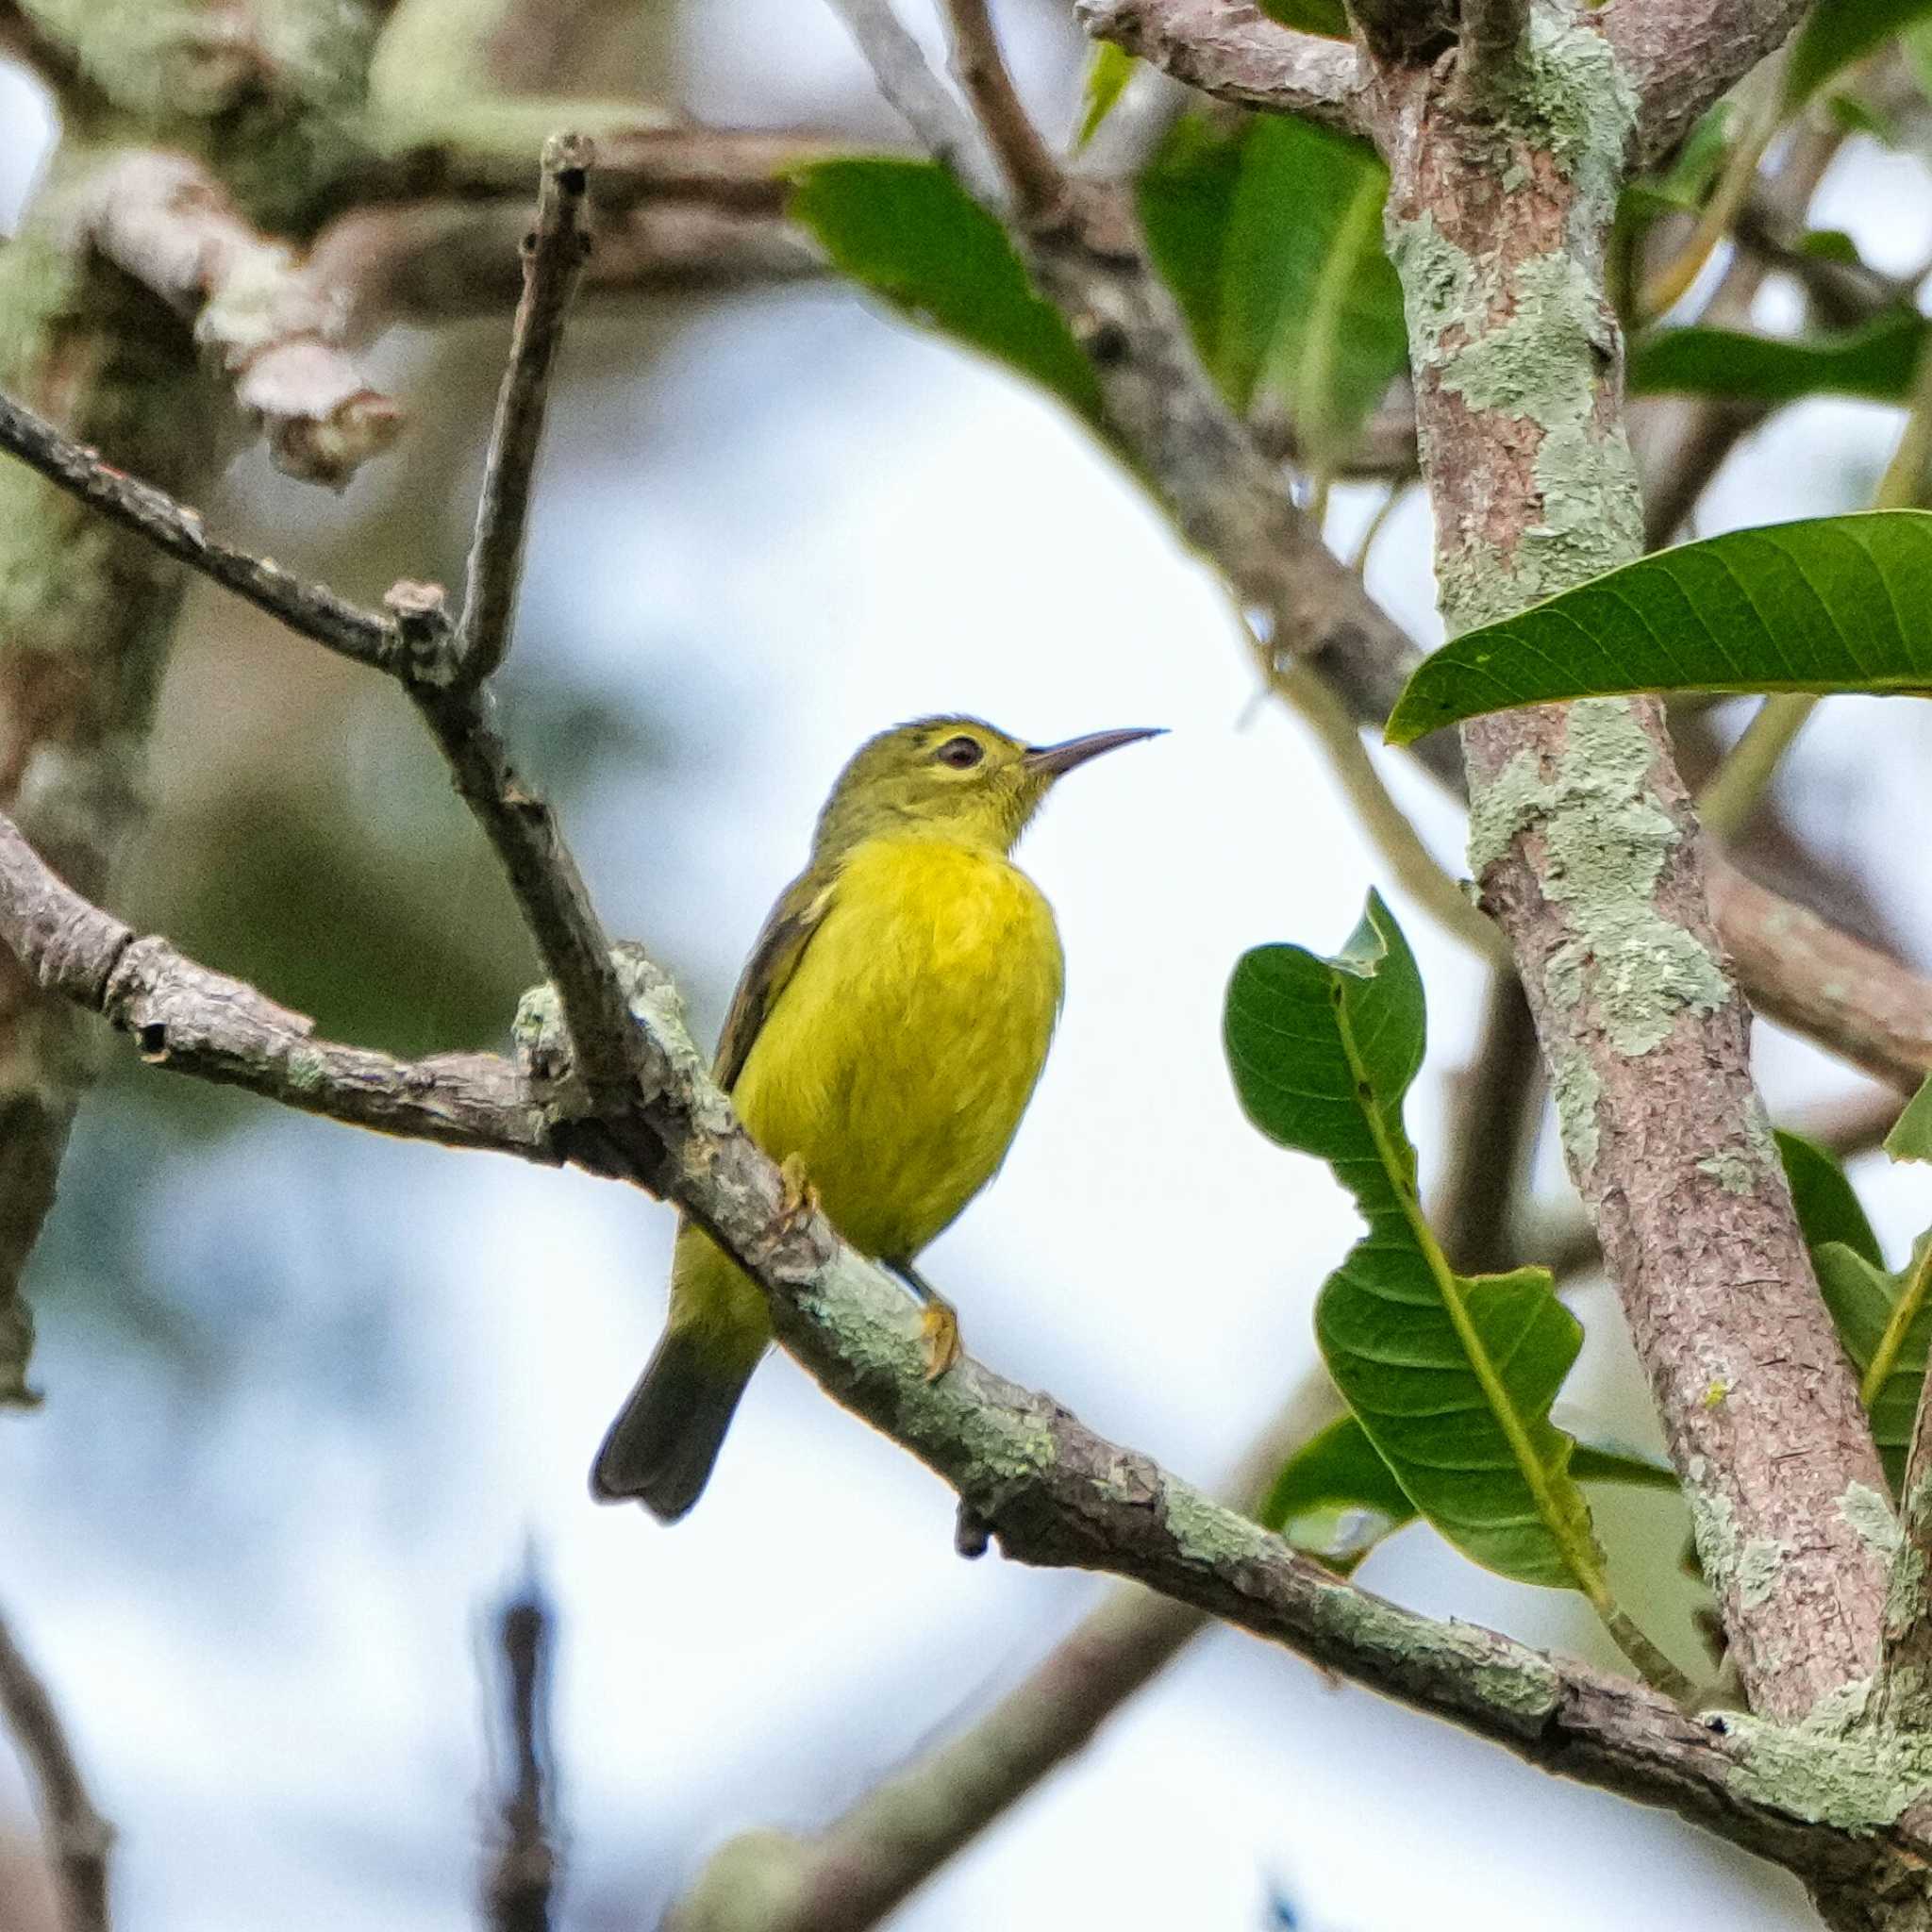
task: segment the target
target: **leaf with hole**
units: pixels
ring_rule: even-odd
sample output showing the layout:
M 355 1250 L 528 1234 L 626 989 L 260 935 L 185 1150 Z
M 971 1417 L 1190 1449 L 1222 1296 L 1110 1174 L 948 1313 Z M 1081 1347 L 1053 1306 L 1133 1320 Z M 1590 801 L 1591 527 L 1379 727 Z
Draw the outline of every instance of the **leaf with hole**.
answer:
M 1550 1407 L 1579 1349 L 1581 1327 L 1556 1297 L 1546 1269 L 1472 1278 L 1452 1271 L 1417 1202 L 1415 1155 L 1402 1124 L 1403 1099 L 1423 1060 L 1425 1021 L 1422 985 L 1399 926 L 1373 894 L 1363 920 L 1341 955 L 1329 959 L 1290 944 L 1258 947 L 1239 961 L 1227 998 L 1224 1037 L 1237 1089 L 1253 1123 L 1280 1144 L 1325 1158 L 1354 1195 L 1369 1230 L 1321 1290 L 1316 1306 L 1317 1341 L 1337 1387 L 1403 1491 L 1441 1533 L 1473 1558 L 1520 1581 L 1581 1590 L 1603 1609 L 1609 1600 L 1588 1507 L 1570 1468 L 1574 1441 L 1549 1421 Z
M 1416 1519 L 1417 1509 L 1375 1449 L 1358 1420 L 1351 1414 L 1337 1420 L 1294 1451 L 1282 1465 L 1258 1519 L 1299 1550 L 1342 1574 L 1349 1574 L 1379 1542 Z M 1677 1491 L 1677 1479 L 1667 1464 L 1623 1448 L 1578 1440 L 1572 1457 L 1571 1473 L 1577 1480 Z
M 1932 689 L 1932 512 L 1890 509 L 1736 531 L 1649 556 L 1455 640 L 1427 658 L 1409 680 L 1388 724 L 1389 741 L 1401 744 L 1467 717 L 1523 705 L 1644 691 L 1924 693 Z

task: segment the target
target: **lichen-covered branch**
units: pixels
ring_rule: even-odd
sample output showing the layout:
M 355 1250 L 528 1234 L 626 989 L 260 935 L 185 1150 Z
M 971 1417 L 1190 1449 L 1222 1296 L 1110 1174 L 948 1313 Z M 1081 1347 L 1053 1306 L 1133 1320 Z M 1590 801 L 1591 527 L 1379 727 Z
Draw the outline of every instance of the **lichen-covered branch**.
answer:
M 1641 699 L 1501 713 L 1464 729 L 1471 794 L 1471 869 L 1514 945 L 1551 1074 L 1570 1167 L 1599 1232 L 1690 1499 L 1702 1558 L 1755 1709 L 1794 1720 L 1870 1673 L 1875 1660 L 1885 1563 L 1864 1526 L 1886 1492 L 1868 1426 L 1816 1284 L 1750 1074 L 1747 1010 L 1728 976 L 1709 914 L 1701 845 L 1657 706 Z M 1638 100 L 1613 49 L 1593 25 L 1537 12 L 1516 75 L 1474 121 L 1428 71 L 1385 71 L 1375 97 L 1380 141 L 1391 169 L 1388 233 L 1407 300 L 1424 470 L 1437 512 L 1439 585 L 1451 632 L 1490 621 L 1641 554 L 1640 491 L 1621 419 L 1621 341 L 1601 282 L 1603 252 Z
M 1241 105 L 1294 113 L 1346 131 L 1363 131 L 1358 97 L 1366 77 L 1354 46 L 1298 32 L 1271 20 L 1248 0 L 1074 0 L 1074 10 L 1090 36 L 1112 42 L 1205 93 Z
M 81 240 L 167 304 L 192 329 L 194 341 L 232 389 L 237 407 L 262 430 L 276 466 L 300 478 L 341 487 L 365 460 L 390 447 L 403 425 L 400 405 L 367 383 L 341 349 L 341 308 L 330 289 L 306 272 L 291 246 L 256 231 L 209 171 L 177 152 L 139 149 L 115 156 L 85 180 L 69 207 Z
M 0 1716 L 28 1774 L 59 1889 L 63 1932 L 109 1932 L 108 1859 L 114 1838 L 112 1827 L 95 1807 L 52 1695 L 4 1622 L 0 1620 Z

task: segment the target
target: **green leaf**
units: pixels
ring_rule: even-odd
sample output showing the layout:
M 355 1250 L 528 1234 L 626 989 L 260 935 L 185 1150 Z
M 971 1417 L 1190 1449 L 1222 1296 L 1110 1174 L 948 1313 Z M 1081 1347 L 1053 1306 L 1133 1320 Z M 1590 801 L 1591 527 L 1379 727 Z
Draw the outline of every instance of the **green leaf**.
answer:
M 1285 405 L 1311 463 L 1319 468 L 1337 460 L 1407 359 L 1401 291 L 1381 239 L 1387 172 L 1367 145 L 1287 117 L 1257 117 L 1228 132 L 1191 115 L 1178 123 L 1141 181 L 1140 206 L 1152 257 L 1181 308 L 1203 360 L 1234 408 L 1246 414 L 1264 392 Z
M 1100 395 L 1091 368 L 1058 310 L 1036 295 L 1001 224 L 971 198 L 948 172 L 931 162 L 885 158 L 832 159 L 799 170 L 791 201 L 791 215 L 816 237 L 836 267 L 914 320 L 940 330 L 1047 388 L 1091 424 L 1100 421 Z
M 1787 115 L 1804 104 L 1836 75 L 1871 53 L 1894 35 L 1932 13 L 1932 0 L 1822 0 L 1810 11 L 1792 44 L 1785 74 L 1784 101 Z
M 1349 439 L 1407 361 L 1401 288 L 1382 242 L 1382 213 L 1388 173 L 1368 145 L 1282 115 L 1258 119 L 1248 131 L 1223 249 L 1219 327 L 1207 359 L 1232 404 L 1245 414 L 1262 389 L 1275 395 L 1287 408 L 1311 466 L 1321 468 L 1340 458 Z
M 1419 1208 L 1415 1154 L 1402 1126 L 1402 1101 L 1422 1062 L 1424 1040 L 1424 994 L 1412 958 L 1393 919 L 1374 895 L 1343 953 L 1331 960 L 1287 944 L 1257 948 L 1239 961 L 1228 994 L 1224 1036 L 1237 1087 L 1251 1120 L 1280 1144 L 1324 1158 L 1355 1196 L 1369 1231 L 1319 1292 L 1316 1337 L 1336 1385 L 1408 1498 L 1446 1538 L 1477 1561 L 1521 1581 L 1582 1590 L 1602 1609 L 1609 1601 L 1587 1506 L 1569 1468 L 1574 1442 L 1549 1421 L 1549 1408 L 1576 1355 L 1582 1333 L 1541 1268 L 1474 1279 L 1453 1272 Z
M 1347 1575 L 1375 1545 L 1415 1519 L 1418 1512 L 1355 1416 L 1348 1414 L 1325 1427 L 1290 1456 L 1278 1474 L 1257 1519 L 1298 1549 Z M 1676 1491 L 1679 1482 L 1670 1465 L 1622 1448 L 1578 1441 L 1572 1457 L 1571 1472 L 1576 1480 Z
M 1781 1129 L 1774 1136 L 1807 1247 L 1815 1252 L 1829 1243 L 1841 1243 L 1876 1267 L 1883 1264 L 1882 1248 L 1840 1161 L 1824 1148 L 1803 1137 Z
M 1466 633 L 1427 658 L 1409 680 L 1390 720 L 1387 738 L 1399 745 L 1459 719 L 1522 705 L 1643 691 L 1924 692 L 1932 689 L 1932 511 L 1894 510 L 1859 513 L 1733 532 L 1641 558 L 1508 618 Z
M 1342 0 L 1259 0 L 1261 11 L 1281 25 L 1324 37 L 1346 40 L 1351 37 L 1351 30 Z
M 1113 42 L 1096 42 L 1083 81 L 1083 114 L 1074 142 L 1076 151 L 1089 143 L 1119 100 L 1135 70 L 1136 58 Z
M 1845 1244 L 1828 1243 L 1814 1254 L 1821 1290 L 1849 1356 L 1861 1373 L 1860 1395 L 1871 1416 L 1874 1435 L 1895 1491 L 1899 1483 L 1922 1391 L 1932 1328 L 1932 1232 L 1916 1241 L 1907 1269 L 1892 1274 Z
M 1196 113 L 1180 116 L 1137 183 L 1139 210 L 1154 265 L 1175 297 L 1203 359 L 1211 365 L 1220 325 L 1224 259 L 1231 212 L 1241 172 L 1245 129 L 1229 132 Z
M 1622 209 L 1649 218 L 1667 212 L 1695 212 L 1700 208 L 1714 185 L 1727 157 L 1737 109 L 1735 102 L 1726 95 L 1700 116 L 1664 171 L 1627 184 Z
M 1633 352 L 1629 375 L 1630 389 L 1637 393 L 1698 393 L 1774 405 L 1826 392 L 1897 403 L 1909 393 L 1925 336 L 1926 324 L 1913 311 L 1881 317 L 1855 331 L 1804 340 L 1780 339 L 1724 328 L 1692 326 L 1657 331 L 1640 340 Z
M 1932 1161 L 1932 1077 L 1927 1077 L 1904 1109 L 1884 1141 L 1884 1150 L 1893 1161 Z
M 1285 1462 L 1258 1516 L 1263 1525 L 1281 1534 L 1293 1546 L 1345 1575 L 1385 1537 L 1415 1519 L 1416 1509 L 1354 1416 L 1342 1416 L 1296 1450 Z

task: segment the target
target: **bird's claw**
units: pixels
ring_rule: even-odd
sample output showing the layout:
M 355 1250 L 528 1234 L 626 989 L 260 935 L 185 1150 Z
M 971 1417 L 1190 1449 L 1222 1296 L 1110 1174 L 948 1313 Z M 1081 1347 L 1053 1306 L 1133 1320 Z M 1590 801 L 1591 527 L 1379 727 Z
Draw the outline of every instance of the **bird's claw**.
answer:
M 801 1157 L 794 1153 L 786 1157 L 780 1166 L 781 1182 L 780 1213 L 788 1221 L 819 1208 L 819 1196 L 806 1170 Z
M 935 1299 L 924 1306 L 922 1312 L 922 1338 L 926 1359 L 925 1381 L 935 1381 L 956 1363 L 961 1353 L 961 1342 L 957 1314 L 949 1305 Z

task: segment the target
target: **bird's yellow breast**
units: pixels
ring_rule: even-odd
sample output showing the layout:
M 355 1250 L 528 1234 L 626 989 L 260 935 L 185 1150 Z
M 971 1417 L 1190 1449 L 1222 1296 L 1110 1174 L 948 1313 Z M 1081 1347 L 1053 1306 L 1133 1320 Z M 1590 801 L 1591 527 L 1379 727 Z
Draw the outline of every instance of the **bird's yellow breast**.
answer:
M 750 1049 L 733 1096 L 750 1134 L 776 1159 L 797 1154 L 836 1226 L 863 1253 L 908 1261 L 954 1219 L 1000 1166 L 1042 1068 L 1062 995 L 1062 955 L 1051 909 L 1032 881 L 1002 857 L 937 839 L 876 837 L 855 847 L 840 868 L 829 908 Z

